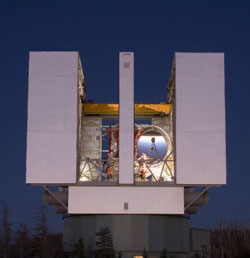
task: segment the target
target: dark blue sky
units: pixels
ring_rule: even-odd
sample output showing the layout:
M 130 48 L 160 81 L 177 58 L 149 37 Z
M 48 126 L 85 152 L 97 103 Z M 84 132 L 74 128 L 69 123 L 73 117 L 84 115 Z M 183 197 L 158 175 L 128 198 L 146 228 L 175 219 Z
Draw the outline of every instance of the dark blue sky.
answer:
M 227 132 L 227 151 L 228 183 L 226 187 L 210 189 L 210 205 L 201 208 L 197 215 L 192 216 L 192 225 L 214 225 L 221 220 L 245 222 L 250 219 L 250 189 L 249 185 L 250 139 L 249 97 L 250 93 L 250 1 L 197 1 L 180 1 L 176 0 L 168 1 L 99 1 L 31 0 L 7 1 L 0 0 L 0 141 L 0 201 L 8 204 L 11 222 L 15 225 L 21 221 L 26 222 L 31 228 L 34 224 L 38 206 L 42 204 L 42 188 L 25 185 L 26 131 L 27 107 L 28 51 L 63 51 L 74 50 L 79 51 L 88 88 L 87 92 L 88 98 L 98 102 L 118 102 L 118 51 L 135 51 L 135 102 L 153 103 L 165 100 L 167 84 L 172 63 L 174 52 L 225 52 Z M 61 231 L 61 216 L 55 214 L 48 208 L 50 226 L 53 231 Z

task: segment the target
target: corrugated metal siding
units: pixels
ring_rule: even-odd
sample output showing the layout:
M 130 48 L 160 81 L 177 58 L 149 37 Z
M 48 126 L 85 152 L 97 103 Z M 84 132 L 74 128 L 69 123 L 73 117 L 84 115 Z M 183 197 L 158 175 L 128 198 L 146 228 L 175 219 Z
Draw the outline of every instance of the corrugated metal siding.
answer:
M 148 253 L 149 256 L 162 252 L 163 248 L 167 248 L 167 252 L 178 253 L 178 257 L 186 257 L 186 255 L 189 251 L 189 219 L 185 217 L 154 215 L 84 215 L 80 216 L 71 216 L 64 218 L 63 233 L 64 247 L 64 251 L 68 252 L 72 251 L 74 244 L 78 241 L 80 237 L 84 238 L 86 248 L 91 242 L 95 249 L 96 238 L 96 234 L 100 229 L 100 227 L 109 227 L 112 234 L 115 250 L 123 252 L 123 257 L 133 257 L 133 255 L 142 255 L 144 247 Z
M 76 183 L 77 147 L 77 117 L 78 57 L 78 52 L 31 52 L 29 62 L 29 79 L 28 102 L 27 148 L 26 175 L 26 183 L 37 184 L 61 184 Z
M 225 134 L 225 110 L 224 81 L 224 54 L 220 53 L 176 53 L 176 134 L 176 170 L 177 184 L 183 184 L 218 185 L 226 183 L 226 157 Z
M 69 213 L 72 214 L 184 214 L 184 187 L 109 187 L 87 187 L 69 186 Z M 128 203 L 128 210 L 124 209 L 124 203 Z
M 133 174 L 134 166 L 134 54 L 131 52 L 126 53 L 122 52 L 119 57 L 119 184 L 134 184 L 134 172 Z

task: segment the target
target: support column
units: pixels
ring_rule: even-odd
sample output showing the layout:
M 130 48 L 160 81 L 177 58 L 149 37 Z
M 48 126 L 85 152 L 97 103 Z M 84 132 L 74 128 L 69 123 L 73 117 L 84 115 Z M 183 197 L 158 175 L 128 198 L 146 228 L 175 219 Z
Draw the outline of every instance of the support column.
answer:
M 121 52 L 119 56 L 119 184 L 134 184 L 134 121 L 134 52 Z

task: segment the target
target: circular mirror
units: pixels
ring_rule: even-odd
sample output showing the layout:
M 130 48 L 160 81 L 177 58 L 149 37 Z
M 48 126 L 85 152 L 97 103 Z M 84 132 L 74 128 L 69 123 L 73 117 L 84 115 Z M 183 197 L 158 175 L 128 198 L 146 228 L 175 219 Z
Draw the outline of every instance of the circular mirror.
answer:
M 151 129 L 147 129 L 149 130 L 145 130 L 139 138 L 137 144 L 138 155 L 150 165 L 155 165 L 164 160 L 167 155 L 167 148 L 168 150 L 167 142 L 163 135 L 156 131 Z

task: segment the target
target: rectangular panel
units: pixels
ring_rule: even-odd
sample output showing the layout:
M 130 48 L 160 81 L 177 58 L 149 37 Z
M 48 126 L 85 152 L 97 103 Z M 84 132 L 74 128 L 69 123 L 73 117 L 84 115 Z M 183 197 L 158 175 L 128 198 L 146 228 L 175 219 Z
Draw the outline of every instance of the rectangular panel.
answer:
M 101 133 L 102 123 L 102 119 L 97 117 L 90 117 L 92 118 L 83 117 L 82 120 L 82 127 L 81 148 L 81 154 L 83 155 L 80 155 L 82 159 L 90 158 L 91 159 L 101 159 L 101 151 L 102 147 L 101 145 L 102 143 L 101 138 L 102 140 Z
M 152 125 L 153 125 L 157 126 L 161 128 L 167 132 L 170 133 L 171 131 L 170 117 L 165 118 L 165 117 L 161 118 L 152 118 Z
M 182 184 L 199 184 L 201 185 L 226 184 L 226 174 L 225 165 L 226 161 L 225 152 L 225 137 L 224 133 L 220 132 L 182 132 L 178 133 L 176 153 L 177 161 L 177 183 Z
M 76 145 L 72 143 L 76 141 L 76 137 L 75 133 L 67 132 L 32 132 L 32 131 L 28 133 L 27 138 L 28 151 L 27 156 L 26 179 L 26 183 L 35 184 L 62 184 L 75 183 L 76 165 L 76 155 L 72 155 L 76 153 Z
M 73 186 L 69 188 L 69 213 L 72 214 L 184 214 L 184 187 L 81 187 Z
M 176 63 L 176 91 L 176 148 L 176 179 L 177 184 L 198 184 L 202 185 L 213 184 L 218 185 L 226 183 L 226 157 L 225 134 L 225 110 L 224 77 L 224 53 L 176 53 L 175 59 Z
M 134 182 L 133 170 L 134 156 L 134 54 L 131 52 L 121 52 L 119 58 L 119 184 L 133 184 Z
M 117 248 L 119 245 L 119 249 L 124 251 L 127 250 L 131 251 L 134 250 L 132 247 L 134 241 L 133 229 L 132 222 L 135 216 L 131 215 L 125 215 L 127 216 L 121 215 L 115 215 L 117 216 L 112 216 L 113 220 L 113 236 L 114 244 Z
M 77 162 L 77 116 L 78 94 L 78 63 L 79 57 L 78 52 L 30 52 L 29 63 L 29 78 L 28 101 L 27 145 L 26 172 L 26 183 L 37 184 L 64 184 L 76 182 Z
M 134 170 L 134 145 L 132 144 L 134 141 L 134 136 L 131 132 L 127 132 L 119 131 L 119 184 L 133 184 L 134 182 L 133 172 Z

